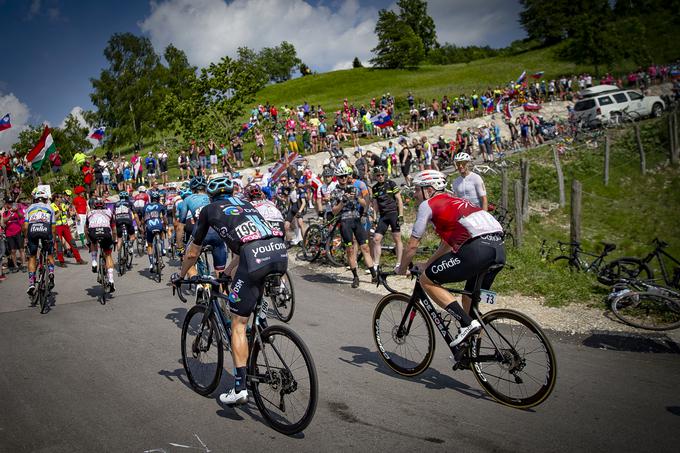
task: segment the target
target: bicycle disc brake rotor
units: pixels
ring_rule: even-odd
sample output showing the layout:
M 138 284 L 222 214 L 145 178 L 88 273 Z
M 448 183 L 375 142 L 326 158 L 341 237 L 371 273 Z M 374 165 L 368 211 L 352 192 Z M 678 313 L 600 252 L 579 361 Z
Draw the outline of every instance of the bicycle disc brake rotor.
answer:
M 503 357 L 502 361 L 499 362 L 499 365 L 508 372 L 514 375 L 518 372 L 522 371 L 526 365 L 525 359 L 521 358 L 519 354 L 516 351 L 508 349 L 502 349 L 501 353 Z
M 400 336 L 400 328 L 398 325 L 394 325 L 391 330 L 392 338 L 395 343 L 399 345 L 402 345 L 406 343 L 406 336 L 402 334 Z

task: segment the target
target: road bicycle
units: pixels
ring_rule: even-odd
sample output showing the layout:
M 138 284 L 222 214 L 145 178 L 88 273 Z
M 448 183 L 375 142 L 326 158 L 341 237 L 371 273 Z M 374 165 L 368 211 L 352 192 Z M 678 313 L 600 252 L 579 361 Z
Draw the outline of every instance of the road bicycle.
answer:
M 106 303 L 107 295 L 110 291 L 110 283 L 108 279 L 106 264 L 105 254 L 102 248 L 101 239 L 97 239 L 98 251 L 98 258 L 97 277 L 97 281 L 101 287 L 101 293 L 99 299 L 100 303 L 103 305 Z
M 32 306 L 39 305 L 41 314 L 45 314 L 49 309 L 49 300 L 52 289 L 47 277 L 47 251 L 43 245 L 43 239 L 38 239 L 38 248 L 35 277 L 35 290 L 31 299 Z
M 129 240 L 127 229 L 123 225 L 122 232 L 122 245 L 118 251 L 118 259 L 117 264 L 118 272 L 121 277 L 124 273 L 132 268 L 132 261 L 133 257 L 132 246 L 131 242 Z
M 658 331 L 675 329 L 680 327 L 680 292 L 651 282 L 634 279 L 620 279 L 612 288 L 608 298 L 612 312 L 621 321 L 632 326 L 644 329 Z
M 446 288 L 452 293 L 466 295 L 472 298 L 471 316 L 481 324 L 481 329 L 456 347 L 449 346 L 454 362 L 453 370 L 471 369 L 480 386 L 495 400 L 505 405 L 516 408 L 529 408 L 544 402 L 553 390 L 557 375 L 556 357 L 550 342 L 538 324 L 522 313 L 507 309 L 497 309 L 482 314 L 479 310 L 479 304 L 482 300 L 492 305 L 495 301 L 496 293 L 481 289 L 482 281 L 487 272 L 499 270 L 503 265 L 493 265 L 478 275 L 473 292 Z M 380 273 L 379 281 L 391 292 L 378 302 L 373 315 L 372 333 L 380 356 L 391 369 L 402 376 L 412 377 L 424 372 L 429 366 L 434 356 L 435 347 L 434 326 L 448 346 L 454 338 L 448 329 L 454 319 L 447 313 L 440 314 L 422 288 L 419 279 L 419 271 L 411 270 L 416 280 L 412 295 L 396 292 L 388 285 L 386 277 L 394 273 Z
M 247 364 L 247 385 L 263 418 L 276 430 L 284 434 L 291 435 L 303 431 L 312 421 L 318 401 L 318 380 L 314 361 L 305 343 L 295 332 L 285 325 L 266 326 L 267 301 L 262 297 L 256 307 L 248 332 L 249 357 Z M 208 396 L 217 389 L 220 382 L 224 364 L 224 351 L 231 349 L 231 321 L 221 308 L 220 301 L 227 301 L 228 297 L 219 292 L 221 285 L 228 284 L 230 279 L 220 279 L 210 276 L 196 276 L 182 281 L 173 290 L 182 301 L 187 302 L 181 292 L 181 284 L 208 284 L 211 288 L 208 304 L 196 304 L 188 312 L 183 322 L 181 344 L 183 365 L 192 388 L 201 395 Z
M 322 257 L 332 265 L 338 267 L 344 265 L 345 251 L 342 245 L 342 238 L 340 232 L 340 226 L 339 216 L 335 216 L 330 219 L 320 224 L 310 224 L 303 237 L 302 245 L 303 255 L 308 261 L 313 262 L 319 258 Z
M 295 294 L 292 280 L 290 275 L 287 270 L 284 274 L 271 274 L 265 278 L 264 297 L 269 297 L 275 313 L 276 317 L 283 322 L 288 323 L 292 318 L 295 307 Z
M 503 235 L 505 244 L 514 244 L 513 226 L 512 222 L 514 217 L 510 211 L 506 209 L 499 205 L 495 205 L 494 209 L 488 209 L 492 214 L 501 225 L 503 229 Z
M 155 280 L 160 283 L 162 279 L 162 268 L 164 267 L 162 247 L 162 242 L 161 233 L 160 229 L 153 232 L 152 252 L 153 260 L 153 275 Z
M 606 266 L 612 268 L 611 273 L 615 275 L 618 268 L 623 266 L 631 270 L 626 277 L 631 278 L 639 278 L 645 280 L 651 280 L 655 278 L 653 270 L 649 265 L 656 257 L 662 274 L 663 283 L 667 286 L 680 289 L 680 261 L 672 256 L 664 250 L 669 244 L 655 237 L 652 242 L 654 248 L 645 258 L 623 257 L 613 261 Z M 671 261 L 675 266 L 672 271 L 666 267 L 664 257 Z M 616 279 L 612 279 L 612 283 L 616 281 Z

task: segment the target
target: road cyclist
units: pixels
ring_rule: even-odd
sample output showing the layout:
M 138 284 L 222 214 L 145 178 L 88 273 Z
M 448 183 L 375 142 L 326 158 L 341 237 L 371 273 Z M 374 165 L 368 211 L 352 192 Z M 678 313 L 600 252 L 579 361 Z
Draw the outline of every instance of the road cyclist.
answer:
M 161 196 L 158 191 L 151 191 L 149 195 L 150 201 L 144 208 L 143 215 L 143 219 L 148 258 L 149 262 L 149 272 L 153 272 L 156 265 L 153 249 L 154 235 L 159 234 L 161 243 L 161 252 L 164 257 L 166 253 L 165 242 L 165 225 L 167 224 L 166 207 L 160 202 Z
M 92 208 L 88 213 L 86 219 L 86 228 L 89 244 L 89 249 L 91 256 L 93 273 L 98 273 L 98 253 L 104 253 L 107 272 L 109 293 L 115 292 L 114 277 L 114 265 L 112 255 L 113 246 L 116 241 L 115 231 L 115 221 L 112 212 L 107 208 L 104 200 L 99 197 L 94 197 L 92 204 Z
M 26 293 L 32 298 L 36 289 L 35 284 L 36 274 L 36 258 L 38 251 L 40 241 L 47 252 L 48 291 L 54 287 L 54 270 L 55 262 L 53 254 L 53 242 L 56 238 L 56 233 L 55 214 L 50 204 L 48 203 L 49 197 L 47 192 L 41 189 L 35 189 L 33 192 L 33 203 L 28 208 L 25 213 L 23 227 L 24 247 L 28 247 L 28 275 L 29 285 Z
M 205 240 L 210 231 L 216 231 L 236 257 L 230 262 L 232 281 L 228 299 L 231 316 L 231 342 L 234 365 L 235 386 L 226 393 L 220 395 L 220 401 L 228 405 L 241 404 L 248 402 L 248 394 L 246 378 L 246 366 L 249 354 L 246 327 L 249 318 L 262 295 L 266 277 L 272 273 L 285 273 L 287 266 L 287 251 L 282 238 L 283 232 L 271 226 L 253 205 L 246 201 L 232 196 L 234 182 L 226 177 L 219 177 L 210 181 L 206 189 L 212 202 L 200 210 L 180 272 L 173 275 L 171 282 L 175 285 L 182 281 L 199 257 Z
M 128 250 L 130 255 L 132 255 L 132 245 L 136 239 L 134 224 L 140 225 L 140 221 L 130 200 L 130 194 L 126 191 L 121 191 L 119 194 L 119 201 L 114 205 L 113 210 L 114 217 L 116 228 L 117 240 L 117 247 L 120 251 L 125 246 Z M 123 244 L 124 233 L 127 234 L 127 244 Z

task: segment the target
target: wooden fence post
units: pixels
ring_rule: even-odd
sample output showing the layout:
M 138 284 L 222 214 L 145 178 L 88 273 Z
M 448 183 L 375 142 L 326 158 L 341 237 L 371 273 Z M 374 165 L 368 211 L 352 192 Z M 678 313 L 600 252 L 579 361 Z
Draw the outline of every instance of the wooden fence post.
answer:
M 572 180 L 571 195 L 571 211 L 570 234 L 570 241 L 575 243 L 580 242 L 581 212 L 582 190 L 582 184 L 576 179 Z
M 604 185 L 607 186 L 609 181 L 609 171 L 610 149 L 610 139 L 609 135 L 605 135 L 605 145 L 604 168 Z
M 559 193 L 559 206 L 562 208 L 566 206 L 565 191 L 564 182 L 564 178 L 557 150 L 555 146 L 552 146 L 553 155 L 557 173 Z
M 504 166 L 501 170 L 501 207 L 504 212 L 508 212 L 508 184 L 507 171 Z
M 522 218 L 521 216 L 522 221 L 527 221 L 529 217 L 529 180 L 530 176 L 529 167 L 529 161 L 525 159 L 521 159 L 520 166 L 521 164 L 521 174 L 523 190 L 522 193 Z
M 635 124 L 635 134 L 639 152 L 640 156 L 640 169 L 642 174 L 644 174 L 646 170 L 646 162 L 645 155 L 641 139 L 640 132 L 639 124 Z
M 515 247 L 520 247 L 522 244 L 523 227 L 522 212 L 522 184 L 520 180 L 515 180 L 514 186 L 515 208 L 515 227 L 514 238 L 513 242 Z
M 672 137 L 671 162 L 673 164 L 678 164 L 679 160 L 680 146 L 680 138 L 678 135 L 678 122 L 677 111 L 674 111 L 671 115 L 673 119 L 672 122 L 672 128 L 671 133 Z

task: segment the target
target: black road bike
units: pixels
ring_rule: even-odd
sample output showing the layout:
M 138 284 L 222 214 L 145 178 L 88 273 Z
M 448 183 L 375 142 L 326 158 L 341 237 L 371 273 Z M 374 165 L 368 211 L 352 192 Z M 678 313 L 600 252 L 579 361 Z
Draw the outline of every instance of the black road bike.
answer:
M 522 313 L 507 309 L 497 309 L 482 314 L 479 310 L 479 302 L 495 303 L 496 293 L 481 289 L 481 284 L 487 272 L 498 269 L 498 266 L 492 266 L 478 276 L 473 292 L 449 289 L 450 292 L 470 296 L 472 300 L 471 316 L 479 321 L 482 328 L 456 347 L 449 347 L 455 362 L 453 369 L 471 369 L 480 386 L 495 400 L 505 405 L 516 408 L 530 408 L 543 402 L 552 392 L 557 378 L 557 366 L 555 354 L 548 339 L 538 324 Z M 448 329 L 453 319 L 445 311 L 443 317 L 422 289 L 416 272 L 416 282 L 412 295 L 396 292 L 386 284 L 387 273 L 381 273 L 379 280 L 391 293 L 381 299 L 374 310 L 372 332 L 380 356 L 391 369 L 402 376 L 417 376 L 428 368 L 433 358 L 435 349 L 434 326 L 449 346 L 454 338 Z
M 129 240 L 127 229 L 123 226 L 122 233 L 122 245 L 118 251 L 118 259 L 117 264 L 118 272 L 121 277 L 124 273 L 132 268 L 132 262 L 133 256 L 132 245 Z
M 249 356 L 247 364 L 247 385 L 263 418 L 277 431 L 289 435 L 303 431 L 312 422 L 318 401 L 318 380 L 314 361 L 305 343 L 295 332 L 285 325 L 266 326 L 267 301 L 262 297 L 257 306 L 248 332 Z M 183 323 L 181 344 L 183 365 L 192 388 L 201 395 L 207 396 L 216 390 L 219 385 L 224 365 L 224 351 L 231 348 L 231 326 L 229 316 L 222 310 L 220 302 L 229 299 L 220 292 L 221 285 L 228 284 L 230 279 L 220 279 L 210 276 L 195 276 L 178 284 L 206 284 L 211 286 L 209 303 L 195 305 L 188 312 Z M 176 293 L 182 301 L 186 302 L 179 286 Z
M 103 306 L 106 302 L 107 296 L 110 290 L 110 283 L 108 279 L 106 264 L 105 254 L 102 248 L 101 240 L 97 240 L 98 248 L 98 260 L 97 277 L 97 281 L 101 287 L 101 293 L 99 299 L 100 302 Z
M 162 279 L 162 270 L 164 266 L 162 248 L 162 244 L 161 231 L 157 230 L 158 231 L 154 231 L 152 246 L 153 260 L 153 272 L 155 280 L 160 283 Z
M 36 266 L 35 281 L 35 290 L 31 300 L 31 305 L 39 305 L 41 314 L 46 313 L 49 309 L 49 300 L 51 292 L 50 284 L 47 277 L 47 252 L 43 244 L 43 239 L 38 239 L 38 250 Z
M 336 216 L 331 219 L 320 224 L 315 224 L 309 225 L 303 237 L 302 246 L 304 257 L 308 261 L 313 262 L 321 257 L 325 258 L 331 265 L 338 267 L 344 265 L 345 257 L 345 250 L 342 243 L 342 238 L 340 232 L 340 225 L 339 216 Z
M 654 248 L 645 258 L 625 257 L 614 260 L 606 266 L 611 269 L 611 273 L 615 275 L 618 268 L 624 267 L 629 270 L 627 274 L 622 277 L 635 278 L 643 280 L 650 280 L 654 279 L 654 274 L 649 264 L 656 258 L 659 264 L 663 279 L 663 283 L 667 286 L 680 289 L 680 261 L 672 256 L 664 250 L 670 244 L 656 238 L 652 242 Z M 671 273 L 670 269 L 666 267 L 664 257 L 672 262 L 675 266 Z M 613 279 L 613 283 L 619 279 Z

